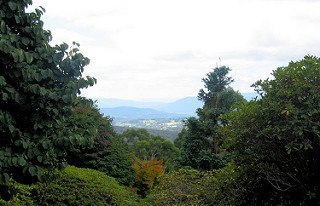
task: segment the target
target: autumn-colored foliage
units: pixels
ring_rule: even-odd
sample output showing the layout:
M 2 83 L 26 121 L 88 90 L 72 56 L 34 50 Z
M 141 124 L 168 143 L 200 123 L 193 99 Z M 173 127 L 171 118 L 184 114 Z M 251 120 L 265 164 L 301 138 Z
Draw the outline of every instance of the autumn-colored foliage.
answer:
M 132 166 L 135 170 L 136 172 L 135 181 L 133 185 L 131 186 L 133 190 L 143 197 L 145 197 L 147 192 L 154 186 L 156 182 L 158 177 L 162 175 L 164 173 L 163 166 L 163 160 L 158 160 L 142 161 L 134 155 L 133 156 L 133 160 L 134 164 Z

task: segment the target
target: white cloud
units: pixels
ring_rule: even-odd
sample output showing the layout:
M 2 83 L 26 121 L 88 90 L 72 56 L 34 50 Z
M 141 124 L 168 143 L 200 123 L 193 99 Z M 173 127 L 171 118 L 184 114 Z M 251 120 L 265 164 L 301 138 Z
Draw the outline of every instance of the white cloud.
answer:
M 51 29 L 54 39 L 54 43 L 78 41 L 81 45 L 80 50 L 91 59 L 91 63 L 85 71 L 85 75 L 90 75 L 98 78 L 98 84 L 83 92 L 88 97 L 106 97 L 135 99 L 158 98 L 163 99 L 196 96 L 199 89 L 203 87 L 201 79 L 214 68 L 220 56 L 224 65 L 228 65 L 232 70 L 231 75 L 235 80 L 232 86 L 242 92 L 254 91 L 249 86 L 257 80 L 269 77 L 271 72 L 278 67 L 287 65 L 289 61 L 301 59 L 306 53 L 319 56 L 320 14 L 318 10 L 320 2 L 316 1 L 300 0 L 291 1 L 283 0 L 235 0 L 223 1 L 201 0 L 164 0 L 160 1 L 150 0 L 121 0 L 117 1 L 105 0 L 91 0 L 90 2 L 82 0 L 55 1 L 33 0 L 36 6 L 43 5 L 47 11 L 44 16 L 45 28 Z

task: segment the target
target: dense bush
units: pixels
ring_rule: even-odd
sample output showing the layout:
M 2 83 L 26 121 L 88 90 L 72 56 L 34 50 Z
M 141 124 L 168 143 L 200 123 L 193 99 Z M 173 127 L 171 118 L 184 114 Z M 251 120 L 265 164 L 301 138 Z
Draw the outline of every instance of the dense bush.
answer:
M 213 187 L 216 181 L 216 175 L 215 171 L 202 172 L 195 170 L 180 169 L 180 170 L 171 174 L 162 176 L 158 184 L 147 197 L 146 200 L 149 204 L 156 205 L 210 205 L 214 198 L 214 192 Z
M 108 148 L 108 155 L 105 155 L 96 161 L 92 162 L 92 167 L 95 169 L 105 173 L 107 175 L 113 177 L 122 185 L 128 186 L 133 184 L 134 181 L 135 171 L 131 166 L 133 164 L 131 160 L 132 157 L 128 145 L 117 135 L 113 136 L 112 134 L 107 137 L 107 141 L 111 144 Z
M 74 107 L 72 110 L 71 116 L 63 123 L 63 130 L 71 130 L 74 134 L 94 140 L 94 144 L 90 145 L 90 147 L 75 147 L 67 152 L 67 161 L 69 165 L 71 165 L 82 168 L 91 168 L 103 172 L 107 175 L 115 178 L 120 184 L 128 186 L 134 183 L 134 170 L 132 167 L 131 154 L 126 143 L 115 133 L 112 124 L 112 119 L 108 116 L 103 115 L 92 100 L 83 98 L 78 98 L 81 100 L 78 106 Z
M 7 202 L 6 205 L 82 205 L 139 205 L 139 200 L 137 195 L 128 188 L 119 185 L 114 178 L 107 176 L 103 173 L 95 170 L 78 168 L 69 165 L 66 170 L 60 173 L 60 178 L 54 181 L 46 183 L 38 183 L 31 186 L 22 185 L 17 183 L 11 184 L 11 188 L 16 194 L 13 200 Z M 5 204 L 3 200 L 1 204 Z

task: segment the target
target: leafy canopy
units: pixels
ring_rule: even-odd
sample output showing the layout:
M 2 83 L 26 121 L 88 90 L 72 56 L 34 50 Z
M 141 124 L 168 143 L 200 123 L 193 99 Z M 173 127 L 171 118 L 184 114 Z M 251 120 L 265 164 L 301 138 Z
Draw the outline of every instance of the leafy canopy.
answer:
M 279 68 L 271 73 L 275 78 L 257 82 L 253 85 L 262 98 L 252 101 L 247 104 L 239 105 L 237 109 L 223 118 L 228 122 L 225 131 L 227 144 L 229 141 L 229 149 L 233 152 L 236 163 L 242 168 L 238 170 L 242 173 L 238 180 L 246 190 L 242 190 L 241 196 L 243 201 L 252 201 L 259 200 L 261 204 L 278 204 L 317 205 L 320 200 L 320 157 L 320 112 L 319 108 L 320 104 L 320 58 L 312 56 L 307 56 L 298 62 L 290 62 L 288 66 Z M 259 194 L 255 191 L 264 191 Z
M 52 47 L 49 43 L 52 38 L 50 31 L 43 30 L 43 23 L 40 18 L 44 11 L 43 7 L 27 14 L 24 9 L 33 2 L 29 0 L 7 0 L 0 2 L 0 102 L 0 185 L 8 182 L 10 176 L 20 182 L 42 180 L 44 176 L 44 170 L 51 171 L 62 163 L 67 149 L 74 145 L 89 144 L 89 141 L 82 137 L 62 134 L 59 130 L 60 123 L 70 115 L 71 108 L 77 104 L 77 96 L 81 89 L 92 85 L 97 81 L 90 77 L 82 77 L 82 72 L 90 60 L 78 52 L 78 44 L 74 43 L 71 48 L 65 43 Z

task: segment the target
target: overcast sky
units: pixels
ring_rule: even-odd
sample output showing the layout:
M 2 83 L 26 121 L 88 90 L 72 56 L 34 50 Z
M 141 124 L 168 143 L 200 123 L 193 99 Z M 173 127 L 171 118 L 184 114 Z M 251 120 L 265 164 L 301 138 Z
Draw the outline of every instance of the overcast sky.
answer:
M 173 100 L 190 96 L 197 96 L 199 89 L 203 88 L 202 78 L 215 67 L 219 64 L 229 66 L 231 70 L 230 76 L 236 81 L 230 86 L 241 92 L 252 92 L 250 85 L 260 79 L 271 77 L 270 73 L 278 67 L 285 66 L 292 60 L 296 61 L 303 58 L 306 54 L 320 56 L 320 1 L 302 0 L 158 0 L 33 0 L 34 7 L 43 6 L 46 10 L 42 19 L 45 23 L 44 27 L 52 32 L 53 38 L 52 45 L 65 42 L 70 45 L 72 41 L 80 42 L 80 52 L 92 60 L 90 65 L 86 67 L 84 75 L 95 77 L 98 81 L 96 85 L 83 91 L 83 95 L 90 98 L 116 98 L 138 100 Z

